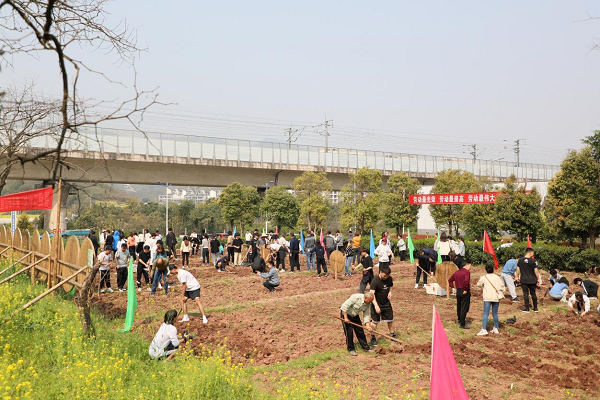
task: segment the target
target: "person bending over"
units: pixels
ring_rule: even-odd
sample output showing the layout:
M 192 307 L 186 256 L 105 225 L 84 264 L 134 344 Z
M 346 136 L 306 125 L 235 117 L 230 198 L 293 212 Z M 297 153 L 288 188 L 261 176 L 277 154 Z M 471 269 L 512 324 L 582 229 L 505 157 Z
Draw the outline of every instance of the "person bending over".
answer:
M 580 291 L 572 295 L 568 302 L 568 306 L 571 311 L 576 315 L 583 316 L 589 312 L 590 308 L 590 302 L 589 298 Z
M 364 323 L 369 331 L 372 332 L 371 313 L 371 304 L 374 299 L 374 293 L 370 292 L 353 294 L 344 302 L 340 308 L 340 315 L 343 320 L 342 323 L 346 340 L 347 349 L 351 356 L 357 356 L 354 343 L 354 336 L 355 334 L 363 350 L 369 352 L 373 352 L 367 342 L 362 323 L 359 314 L 363 313 Z
M 598 284 L 590 280 L 583 280 L 579 277 L 574 279 L 574 284 L 580 286 L 582 290 L 583 294 L 585 294 L 588 298 L 592 299 L 596 299 L 598 295 L 597 296 L 598 290 Z
M 549 291 L 549 295 L 553 300 L 567 302 L 567 297 L 569 293 L 569 283 L 566 278 L 561 276 L 553 285 Z
M 158 331 L 154 337 L 149 347 L 149 355 L 151 359 L 159 359 L 170 356 L 178 350 L 180 343 L 177 334 L 177 329 L 173 324 L 174 319 L 177 317 L 177 311 L 171 309 L 165 313 L 164 320 Z
M 276 287 L 280 286 L 280 280 L 277 269 L 274 264 L 273 261 L 269 261 L 268 265 L 270 271 L 261 273 L 257 271 L 255 272 L 260 275 L 264 280 L 263 284 L 270 292 L 274 292 Z

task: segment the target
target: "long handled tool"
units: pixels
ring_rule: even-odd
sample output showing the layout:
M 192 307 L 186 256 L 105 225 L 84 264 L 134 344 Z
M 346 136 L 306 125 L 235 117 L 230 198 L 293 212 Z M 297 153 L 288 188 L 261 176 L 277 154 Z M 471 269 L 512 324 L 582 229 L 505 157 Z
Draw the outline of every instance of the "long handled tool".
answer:
M 398 339 L 388 335 L 381 333 L 377 331 L 373 330 L 369 332 L 386 338 L 392 341 L 401 344 L 403 343 Z M 354 323 L 350 321 L 351 322 L 346 322 L 343 318 L 337 317 L 332 317 L 346 323 L 365 329 L 369 329 L 365 326 Z
M 420 268 L 423 272 L 425 274 L 430 278 L 434 280 L 437 284 L 437 281 L 434 275 L 429 273 L 423 269 L 420 265 L 417 264 L 417 267 Z

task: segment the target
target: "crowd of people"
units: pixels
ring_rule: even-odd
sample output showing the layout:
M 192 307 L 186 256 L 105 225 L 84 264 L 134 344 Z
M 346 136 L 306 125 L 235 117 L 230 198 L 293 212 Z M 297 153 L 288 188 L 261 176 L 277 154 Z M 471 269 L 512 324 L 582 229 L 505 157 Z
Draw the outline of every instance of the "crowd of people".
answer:
M 331 254 L 337 250 L 344 256 L 344 276 L 362 275 L 356 292 L 339 307 L 349 353 L 355 356 L 354 335 L 364 350 L 371 351 L 373 346 L 377 346 L 377 328 L 380 323 L 386 323 L 389 336 L 396 337 L 392 301 L 392 281 L 390 264 L 397 257 L 404 262 L 407 258 L 406 244 L 401 236 L 395 244 L 387 232 L 383 232 L 374 251 L 377 261 L 376 265 L 358 232 L 349 232 L 345 238 L 339 231 L 319 237 L 312 231 L 307 232 L 303 242 L 293 233 L 281 235 L 274 232 L 264 233 L 245 231 L 244 240 L 239 232 L 230 233 L 222 245 L 220 236 L 194 232 L 179 239 L 170 228 L 164 238 L 159 231 L 125 234 L 120 231 L 103 231 L 98 239 L 92 230 L 89 237 L 98 253 L 100 276 L 99 287 L 100 293 L 111 292 L 110 267 L 115 265 L 118 291 L 125 291 L 128 262 L 133 258 L 137 274 L 137 290 L 141 291 L 144 283 L 153 295 L 158 289 L 168 293 L 168 275 L 175 274 L 181 285 L 182 322 L 188 322 L 187 301 L 192 300 L 202 312 L 203 323 L 209 323 L 200 299 L 200 283 L 188 270 L 191 256 L 199 255 L 200 266 L 211 265 L 218 272 L 228 272 L 228 268 L 247 266 L 263 280 L 263 285 L 270 293 L 281 287 L 280 273 L 300 271 L 300 257 L 302 253 L 306 259 L 306 270 L 314 273 L 317 278 L 329 276 Z M 540 268 L 533 249 L 528 248 L 524 255 L 507 261 L 498 276 L 494 270 L 494 265 L 485 265 L 485 272 L 475 284 L 482 289 L 483 311 L 479 335 L 500 334 L 498 312 L 500 304 L 507 290 L 512 302 L 520 302 L 516 289 L 520 285 L 523 298 L 522 313 L 538 312 L 537 292 L 542 284 Z M 465 260 L 466 248 L 463 239 L 442 234 L 433 247 L 420 250 L 415 256 L 415 289 L 427 284 L 429 278 L 435 278 L 438 259 L 453 262 L 457 269 L 447 280 L 456 301 L 458 327 L 470 330 L 467 321 L 471 300 L 471 264 Z M 548 295 L 553 300 L 567 303 L 568 309 L 581 317 L 590 312 L 590 299 L 597 298 L 598 284 L 589 279 L 574 278 L 573 284 L 579 288 L 572 293 L 569 281 L 553 268 L 549 277 L 549 287 L 544 296 Z M 177 350 L 179 342 L 174 340 L 172 324 L 178 312 L 170 309 L 150 348 L 151 357 L 158 358 L 167 356 Z M 492 329 L 488 331 L 488 321 L 490 311 L 493 319 Z M 364 329 L 371 333 L 370 341 L 366 336 Z

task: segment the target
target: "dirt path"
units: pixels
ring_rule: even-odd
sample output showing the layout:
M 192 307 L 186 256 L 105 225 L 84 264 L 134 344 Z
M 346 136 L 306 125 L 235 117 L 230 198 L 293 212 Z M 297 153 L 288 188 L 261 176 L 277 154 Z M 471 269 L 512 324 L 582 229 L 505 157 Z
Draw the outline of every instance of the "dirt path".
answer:
M 308 382 L 321 377 L 338 384 L 341 391 L 349 388 L 348 397 L 383 398 L 412 394 L 417 398 L 428 398 L 432 305 L 436 306 L 445 327 L 467 390 L 472 399 L 536 399 L 599 398 L 597 340 L 600 330 L 597 314 L 582 318 L 569 315 L 564 304 L 546 299 L 538 314 L 522 314 L 518 306 L 506 299 L 501 302 L 499 313 L 501 322 L 516 315 L 517 323 L 513 325 L 501 324 L 499 335 L 475 336 L 480 329 L 483 304 L 480 289 L 474 285 L 482 273 L 481 268 L 474 268 L 472 275 L 471 331 L 460 330 L 455 322 L 456 316 L 455 301 L 427 295 L 423 288 L 414 290 L 414 266 L 396 264 L 392 266 L 394 280 L 393 297 L 396 331 L 405 343 L 404 352 L 396 353 L 385 340 L 377 354 L 359 353 L 359 357 L 348 357 L 340 322 L 331 318 L 338 315 L 341 303 L 358 288 L 360 276 L 337 280 L 331 277 L 318 279 L 311 273 L 281 273 L 281 291 L 269 294 L 262 285 L 262 279 L 251 274 L 249 268 L 236 268 L 229 274 L 216 273 L 212 267 L 191 268 L 202 285 L 202 302 L 211 314 L 209 325 L 203 325 L 195 308 L 191 306 L 192 322 L 184 324 L 177 323 L 178 329 L 194 332 L 197 336 L 192 345 L 198 352 L 221 345 L 229 347 L 234 360 L 254 366 L 254 377 L 268 388 L 277 388 L 281 377 L 291 377 Z M 140 293 L 136 329 L 150 339 L 167 308 L 179 308 L 180 286 L 175 286 L 169 295 Z M 103 313 L 120 318 L 124 315 L 126 296 L 122 293 L 102 297 L 95 302 Z

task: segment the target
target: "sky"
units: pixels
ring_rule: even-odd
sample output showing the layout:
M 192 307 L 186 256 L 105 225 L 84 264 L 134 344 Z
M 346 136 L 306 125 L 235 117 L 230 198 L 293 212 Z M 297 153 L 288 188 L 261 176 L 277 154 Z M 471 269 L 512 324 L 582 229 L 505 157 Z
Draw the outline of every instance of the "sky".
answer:
M 469 145 L 476 145 L 478 158 L 514 161 L 513 142 L 521 138 L 521 162 L 559 164 L 568 149 L 581 147 L 581 138 L 600 128 L 600 50 L 591 50 L 600 40 L 600 19 L 585 21 L 591 16 L 600 16 L 600 1 L 543 0 L 490 2 L 474 1 L 382 1 L 378 2 L 326 1 L 283 2 L 279 1 L 184 1 L 167 3 L 132 0 L 108 3 L 109 26 L 124 20 L 137 31 L 138 45 L 147 49 L 136 58 L 137 86 L 142 89 L 157 89 L 161 101 L 171 105 L 153 107 L 145 116 L 142 128 L 149 131 L 258 140 L 285 141 L 284 129 L 292 127 L 298 144 L 324 145 L 322 122 L 332 120 L 330 146 L 412 153 L 471 157 Z M 105 51 L 83 48 L 75 53 L 89 65 L 126 84 L 127 89 L 86 72 L 79 83 L 81 96 L 117 102 L 132 96 L 133 68 Z M 52 95 L 59 92 L 59 75 L 47 55 L 36 59 L 18 56 L 0 75 L 0 83 L 34 81 L 39 92 Z

